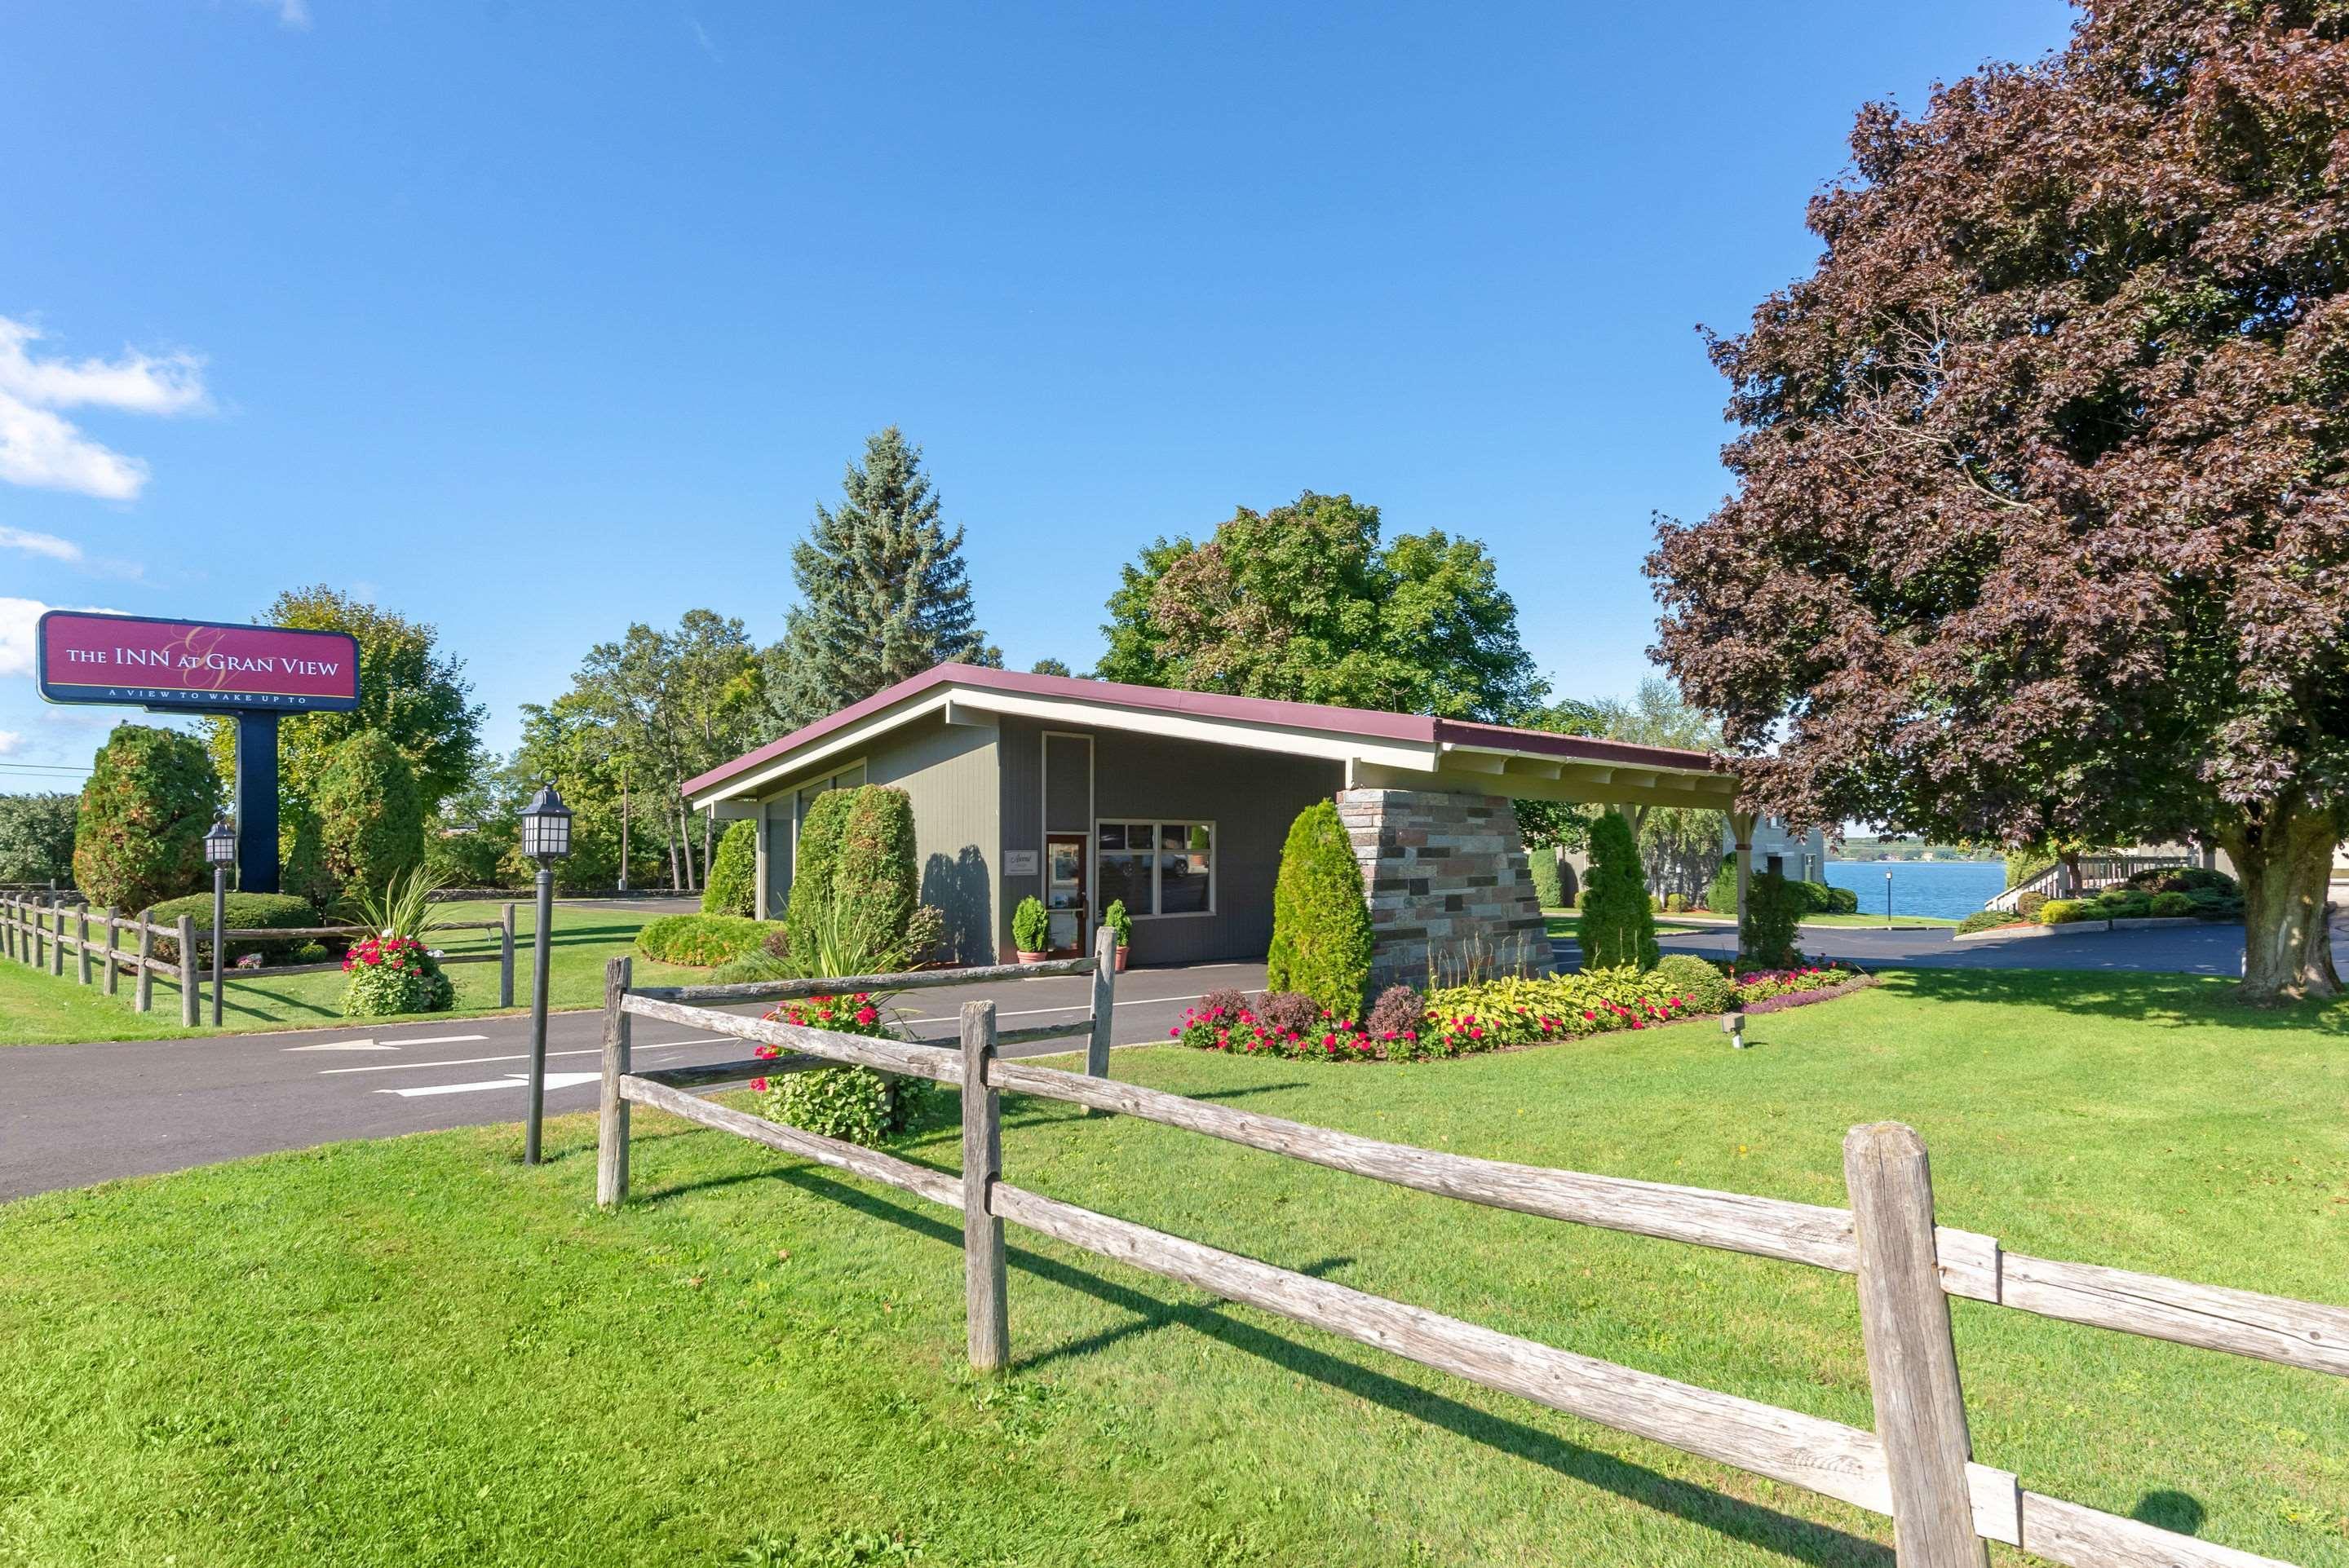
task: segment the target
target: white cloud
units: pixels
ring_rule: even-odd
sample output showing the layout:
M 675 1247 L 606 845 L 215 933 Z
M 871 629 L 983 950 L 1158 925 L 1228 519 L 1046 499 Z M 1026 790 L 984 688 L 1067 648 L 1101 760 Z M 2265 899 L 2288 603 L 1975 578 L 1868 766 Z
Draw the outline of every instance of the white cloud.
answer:
M 252 0 L 258 5 L 275 12 L 281 26 L 291 29 L 306 30 L 312 22 L 307 0 Z
M 0 677 L 33 675 L 35 667 L 36 644 L 36 626 L 40 614 L 54 607 L 33 599 L 0 596 Z M 90 606 L 76 606 L 101 614 L 120 614 Z
M 79 546 L 57 536 L 0 525 L 0 548 L 14 549 L 67 562 L 78 562 L 83 557 Z
M 0 730 L 0 757 L 5 757 L 21 749 L 24 739 L 22 733 L 7 730 Z
M 56 410 L 86 407 L 162 417 L 201 410 L 209 406 L 200 360 L 185 353 L 156 356 L 131 349 L 116 360 L 38 358 L 27 350 L 42 335 L 27 323 L 0 315 L 0 481 L 124 500 L 136 498 L 149 478 L 145 462 L 119 453 L 90 438 Z

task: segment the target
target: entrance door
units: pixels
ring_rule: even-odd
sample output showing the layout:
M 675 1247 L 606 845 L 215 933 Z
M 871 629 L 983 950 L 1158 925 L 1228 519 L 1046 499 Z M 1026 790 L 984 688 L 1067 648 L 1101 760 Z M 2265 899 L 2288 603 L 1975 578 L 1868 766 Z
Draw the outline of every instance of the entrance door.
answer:
M 1050 919 L 1049 945 L 1056 954 L 1082 955 L 1090 929 L 1087 835 L 1081 833 L 1050 833 L 1046 836 L 1044 857 L 1044 901 Z

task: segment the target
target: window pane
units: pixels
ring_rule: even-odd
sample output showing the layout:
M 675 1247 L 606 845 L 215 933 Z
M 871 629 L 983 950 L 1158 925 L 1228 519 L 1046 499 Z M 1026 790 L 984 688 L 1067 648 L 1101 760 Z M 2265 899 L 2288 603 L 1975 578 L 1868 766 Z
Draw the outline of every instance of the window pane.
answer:
M 1211 906 L 1209 830 L 1203 825 L 1172 823 L 1162 825 L 1159 836 L 1162 913 L 1206 913 Z
M 1129 913 L 1142 915 L 1155 913 L 1151 904 L 1151 862 L 1148 854 L 1105 847 L 1111 841 L 1111 832 L 1104 830 L 1105 848 L 1099 860 L 1099 898 L 1104 910 L 1110 901 L 1123 900 Z

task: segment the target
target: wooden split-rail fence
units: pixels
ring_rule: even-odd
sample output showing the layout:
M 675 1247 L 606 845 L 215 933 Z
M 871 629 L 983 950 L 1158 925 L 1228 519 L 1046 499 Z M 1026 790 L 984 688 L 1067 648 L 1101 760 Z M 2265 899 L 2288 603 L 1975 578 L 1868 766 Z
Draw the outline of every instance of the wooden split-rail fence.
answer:
M 297 941 L 364 936 L 371 928 L 350 924 L 295 928 L 199 928 L 191 916 L 181 915 L 172 926 L 152 922 L 148 910 L 132 916 L 46 893 L 0 895 L 0 954 L 60 977 L 66 974 L 66 954 L 75 954 L 75 976 L 81 985 L 100 985 L 105 995 L 117 995 L 120 975 L 134 975 L 133 1010 L 150 1011 L 153 977 L 160 974 L 178 987 L 182 1026 L 196 1027 L 200 1020 L 204 970 L 198 961 L 199 944 L 262 941 Z M 516 904 L 506 903 L 498 921 L 437 923 L 432 931 L 484 930 L 501 933 L 496 951 L 440 955 L 440 964 L 499 963 L 501 1007 L 513 1006 Z M 342 969 L 338 959 L 322 963 L 222 970 L 222 985 Z M 155 957 L 156 940 L 176 944 L 176 961 Z
M 2080 1568 L 2280 1568 L 2275 1561 L 2024 1489 L 2017 1476 L 1973 1459 L 1948 1304 L 1950 1296 L 2340 1376 L 2349 1376 L 2349 1309 L 2008 1252 L 1992 1237 L 1936 1223 L 1926 1150 L 1915 1130 L 1893 1122 L 1853 1128 L 1844 1146 L 1849 1210 L 1517 1164 L 1399 1145 L 1109 1079 L 1105 964 L 1091 958 L 1039 966 L 735 987 L 635 988 L 625 956 L 607 965 L 596 1202 L 616 1207 L 627 1196 L 630 1107 L 640 1104 L 911 1193 L 963 1215 L 968 1361 L 988 1371 L 1009 1358 L 1004 1226 L 1009 1224 L 1587 1419 L 1892 1517 L 1901 1568 L 1984 1568 L 1989 1540 Z M 1876 1421 L 1873 1432 L 1581 1356 L 1182 1238 L 1030 1191 L 1002 1180 L 999 1096 L 1007 1090 L 1126 1115 L 1441 1196 L 1572 1222 L 1803 1264 L 1855 1276 Z M 688 1090 L 848 1063 L 956 1086 L 962 1100 L 962 1171 L 948 1173 L 723 1106 Z M 965 1005 L 958 1047 L 849 1036 L 691 1006 L 843 990 L 880 991 L 1019 975 L 1095 973 L 1094 1018 L 1052 1028 L 999 1032 L 991 1002 Z M 631 1063 L 631 1023 L 645 1016 L 777 1047 L 784 1056 L 639 1072 Z M 1082 1074 L 1000 1057 L 1007 1043 L 1089 1033 Z

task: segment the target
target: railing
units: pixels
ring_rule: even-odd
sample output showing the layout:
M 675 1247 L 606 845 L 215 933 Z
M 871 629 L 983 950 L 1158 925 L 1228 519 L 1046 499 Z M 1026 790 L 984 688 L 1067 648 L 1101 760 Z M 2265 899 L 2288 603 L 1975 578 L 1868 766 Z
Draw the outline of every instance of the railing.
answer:
M 626 1201 L 630 1107 L 637 1103 L 917 1195 L 963 1215 L 968 1360 L 975 1368 L 999 1369 L 1009 1358 L 1005 1222 L 1322 1329 L 1508 1394 L 1893 1517 L 1902 1565 L 1985 1564 L 1984 1541 L 1999 1541 L 2062 1563 L 2276 1568 L 2274 1561 L 2023 1489 L 2015 1475 L 1973 1460 L 1948 1308 L 1949 1296 L 2349 1377 L 2349 1309 L 2005 1252 L 1993 1237 L 1935 1224 L 1926 1150 L 1912 1129 L 1888 1122 L 1853 1129 L 1844 1147 L 1850 1210 L 1497 1161 L 1395 1144 L 1110 1080 L 1099 1006 L 1084 1075 L 999 1058 L 1003 1035 L 990 1002 L 963 1006 L 959 1047 L 848 1036 L 686 1006 L 696 991 L 635 991 L 625 956 L 608 964 L 596 1202 L 608 1208 Z M 1873 1432 L 1585 1357 L 1260 1262 L 1019 1189 L 1002 1181 L 999 1095 L 1008 1090 L 1131 1116 L 1433 1194 L 1554 1219 L 1797 1263 L 1855 1275 L 1877 1427 Z M 685 1089 L 849 1062 L 958 1087 L 963 1109 L 961 1173 L 946 1172 L 716 1104 Z M 643 1016 L 784 1048 L 789 1056 L 640 1073 L 631 1068 L 631 1020 Z M 823 982 L 824 990 L 956 983 L 916 975 Z M 1080 973 L 1092 961 L 1072 961 L 1044 972 Z
M 152 976 L 159 973 L 176 982 L 180 995 L 181 1025 L 192 1028 L 199 1025 L 202 991 L 197 944 L 286 940 L 367 935 L 370 927 L 347 924 L 297 928 L 197 928 L 191 916 L 181 916 L 174 927 L 153 923 L 145 910 L 136 916 L 120 915 L 110 906 L 95 913 L 88 903 L 69 904 L 54 896 L 0 896 L 0 952 L 62 978 L 67 951 L 76 954 L 76 979 L 85 986 L 98 983 L 107 995 L 116 995 L 121 971 L 136 975 L 132 1008 L 140 1014 L 151 1010 Z M 515 903 L 506 903 L 498 921 L 438 923 L 434 931 L 488 930 L 502 934 L 498 950 L 485 953 L 441 954 L 440 964 L 499 963 L 501 1007 L 513 1006 Z M 338 960 L 243 970 L 223 966 L 222 982 L 253 982 L 343 968 Z M 177 944 L 177 962 L 153 956 L 157 938 Z M 135 951 L 123 951 L 124 936 L 135 937 Z
M 2080 887 L 2064 889 L 2065 893 L 2095 891 L 2126 882 L 2132 876 L 2145 871 L 2184 869 L 2194 863 L 2187 855 L 2177 853 L 2080 855 Z M 2031 892 L 2053 897 L 2068 878 L 2068 869 L 2061 861 L 1986 901 L 1985 909 L 2013 913 L 2021 896 Z

